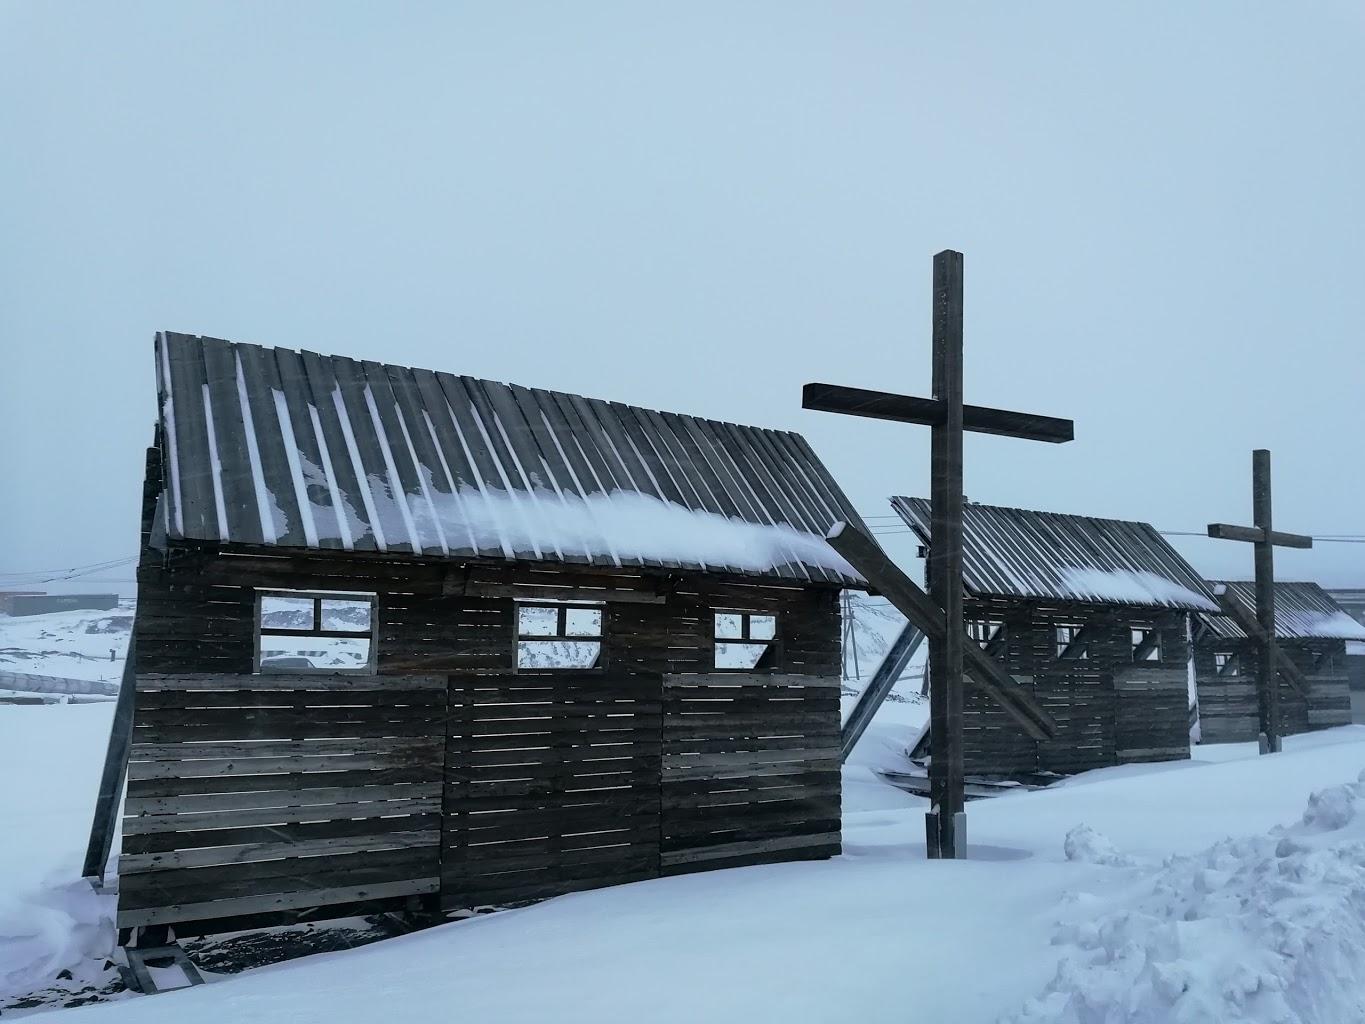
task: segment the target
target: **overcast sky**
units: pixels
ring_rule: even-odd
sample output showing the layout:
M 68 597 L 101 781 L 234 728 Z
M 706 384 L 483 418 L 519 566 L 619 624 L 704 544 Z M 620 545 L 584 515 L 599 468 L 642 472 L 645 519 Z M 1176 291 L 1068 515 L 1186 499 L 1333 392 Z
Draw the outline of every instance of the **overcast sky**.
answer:
M 928 430 L 801 411 L 800 384 L 815 380 L 928 393 L 930 257 L 949 246 L 966 253 L 966 400 L 1075 418 L 1077 441 L 1063 446 L 969 436 L 965 491 L 972 500 L 1150 521 L 1173 531 L 1250 520 L 1250 449 L 1273 449 L 1277 526 L 1305 532 L 1365 534 L 1361 407 L 1365 402 L 1365 17 L 1357 4 L 695 4 L 77 4 L 0 1 L 0 573 L 81 564 L 135 554 L 143 460 L 155 417 L 152 336 L 159 328 L 420 366 L 803 432 L 862 510 L 885 515 L 887 494 L 928 491 Z M 1365 587 L 1365 543 L 1279 554 L 1280 576 Z M 1252 554 L 1244 544 L 1175 541 L 1207 575 L 1249 576 Z M 132 578 L 124 568 L 92 582 Z

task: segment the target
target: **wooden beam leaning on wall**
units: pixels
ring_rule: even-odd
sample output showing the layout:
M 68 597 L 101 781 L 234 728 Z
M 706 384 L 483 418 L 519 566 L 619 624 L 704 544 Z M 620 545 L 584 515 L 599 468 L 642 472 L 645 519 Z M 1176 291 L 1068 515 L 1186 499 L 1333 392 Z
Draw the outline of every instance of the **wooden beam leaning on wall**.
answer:
M 1235 601 L 1225 588 L 1219 588 L 1215 595 L 1223 613 L 1233 620 L 1256 644 L 1263 644 L 1265 635 L 1256 617 Z M 1310 684 L 1299 669 L 1277 644 L 1274 649 L 1275 664 L 1278 673 L 1302 695 L 1308 697 L 1310 692 Z
M 828 543 L 922 632 L 931 642 L 944 636 L 944 615 L 927 593 L 895 566 L 870 537 L 849 524 L 841 522 L 835 525 L 827 537 Z M 1038 740 L 1051 739 L 1056 735 L 1056 723 L 1045 709 L 975 642 L 964 642 L 964 674 L 967 681 L 992 698 L 1031 737 Z

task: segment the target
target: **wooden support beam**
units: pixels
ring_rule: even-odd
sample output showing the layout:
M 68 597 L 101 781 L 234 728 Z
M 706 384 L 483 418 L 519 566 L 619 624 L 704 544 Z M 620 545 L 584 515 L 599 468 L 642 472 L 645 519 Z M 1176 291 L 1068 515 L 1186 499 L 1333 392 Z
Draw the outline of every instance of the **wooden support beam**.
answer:
M 1230 618 L 1259 646 L 1264 647 L 1265 634 L 1255 616 L 1232 598 L 1231 594 L 1225 590 L 1221 593 L 1215 593 L 1222 612 Z M 1274 650 L 1274 662 L 1276 670 L 1303 696 L 1309 696 L 1311 685 L 1298 668 L 1276 644 Z
M 825 383 L 809 383 L 804 386 L 802 406 L 806 409 L 933 426 L 944 421 L 945 404 L 935 399 L 926 399 Z M 971 405 L 962 405 L 962 425 L 964 430 L 1055 443 L 1069 442 L 1074 439 L 1074 422 L 1066 419 Z
M 841 763 L 845 761 L 902 674 L 909 662 L 924 640 L 924 633 L 912 622 L 908 621 L 893 643 L 852 709 L 841 730 Z
M 847 523 L 839 523 L 829 532 L 828 542 L 908 619 L 924 632 L 931 642 L 944 636 L 944 615 L 924 590 L 902 572 L 866 534 Z M 1035 739 L 1050 739 L 1056 736 L 1056 723 L 1043 707 L 975 643 L 964 643 L 964 672 L 966 680 L 994 699 L 1027 734 Z
M 126 776 L 132 736 L 136 686 L 136 627 L 127 650 L 101 780 L 82 874 L 97 888 L 102 887 L 105 869 L 110 856 L 120 799 Z

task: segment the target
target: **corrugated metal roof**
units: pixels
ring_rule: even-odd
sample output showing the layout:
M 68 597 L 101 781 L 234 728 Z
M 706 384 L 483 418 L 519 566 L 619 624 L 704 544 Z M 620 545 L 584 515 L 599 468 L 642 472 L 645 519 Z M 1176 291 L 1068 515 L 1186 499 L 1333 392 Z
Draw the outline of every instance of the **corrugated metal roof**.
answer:
M 964 586 L 973 595 L 1089 603 L 1152 606 L 1192 610 L 1216 610 L 1210 590 L 1194 570 L 1149 524 L 968 503 L 964 505 Z M 921 498 L 894 497 L 891 504 L 926 545 L 930 535 L 930 502 Z
M 1356 621 L 1319 585 L 1309 582 L 1276 581 L 1275 586 L 1275 632 L 1278 639 L 1324 639 L 1365 640 L 1365 627 Z M 1210 581 L 1210 587 L 1225 586 L 1236 603 L 1255 616 L 1255 596 L 1254 583 L 1247 581 Z M 1200 617 L 1215 636 L 1230 639 L 1243 639 L 1247 634 L 1231 619 L 1222 615 L 1205 615 Z
M 800 435 L 666 413 L 560 393 L 417 369 L 168 333 L 157 334 L 156 351 L 166 484 L 163 504 L 168 538 L 296 548 L 422 553 L 428 556 L 686 568 L 862 585 L 822 538 L 836 521 L 862 523 L 844 494 Z

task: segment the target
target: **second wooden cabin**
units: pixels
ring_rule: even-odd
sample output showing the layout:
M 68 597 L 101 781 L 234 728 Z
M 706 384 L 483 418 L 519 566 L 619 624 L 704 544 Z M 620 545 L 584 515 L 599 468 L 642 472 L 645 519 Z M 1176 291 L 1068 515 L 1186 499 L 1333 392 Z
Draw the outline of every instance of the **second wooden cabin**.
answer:
M 1348 724 L 1352 721 L 1346 647 L 1348 641 L 1365 641 L 1365 627 L 1353 619 L 1324 589 L 1311 582 L 1276 582 L 1275 590 L 1277 646 L 1290 658 L 1309 687 L 1304 694 L 1282 676 L 1277 677 L 1283 732 L 1287 735 Z M 1193 651 L 1201 743 L 1254 742 L 1261 731 L 1256 687 L 1259 648 L 1229 615 L 1200 613 L 1195 620 Z M 1255 617 L 1255 585 L 1249 582 L 1209 583 L 1226 588 L 1227 597 Z
M 968 503 L 964 505 L 964 565 L 965 609 L 970 635 L 1031 693 L 1058 723 L 1056 738 L 1039 741 L 1024 735 L 994 702 L 967 686 L 964 704 L 964 769 L 972 775 L 1003 777 L 1053 773 L 1069 774 L 1123 763 L 1188 758 L 1191 705 L 1188 678 L 1187 614 L 1217 609 L 1205 581 L 1149 524 Z M 926 499 L 896 497 L 892 505 L 926 548 L 930 541 L 930 506 Z M 915 749 L 916 757 L 927 752 L 927 736 Z

